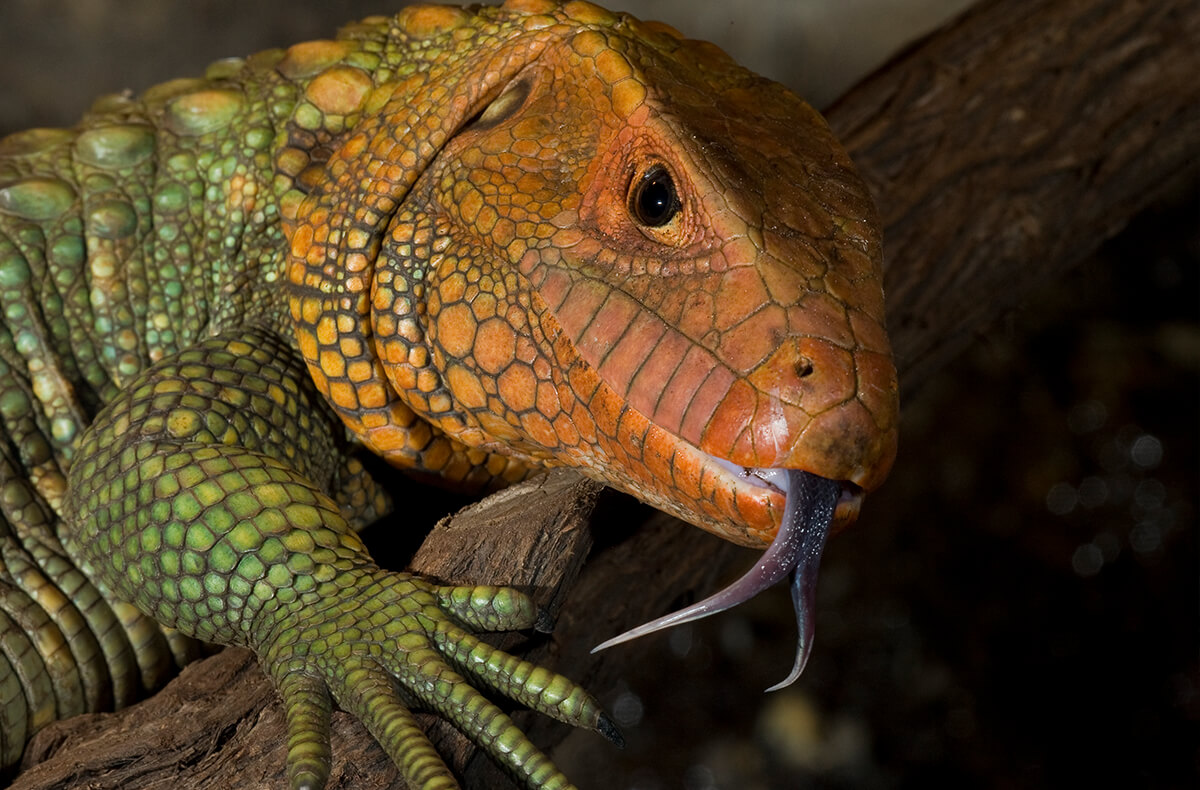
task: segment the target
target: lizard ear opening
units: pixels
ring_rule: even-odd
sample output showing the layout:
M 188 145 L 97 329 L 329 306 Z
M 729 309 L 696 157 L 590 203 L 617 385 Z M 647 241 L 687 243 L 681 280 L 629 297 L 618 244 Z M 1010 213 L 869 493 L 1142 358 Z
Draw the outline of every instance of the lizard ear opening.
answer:
M 483 111 L 467 124 L 464 130 L 487 130 L 512 117 L 523 107 L 532 90 L 532 79 L 528 77 L 522 77 L 509 84 L 498 97 L 489 104 Z

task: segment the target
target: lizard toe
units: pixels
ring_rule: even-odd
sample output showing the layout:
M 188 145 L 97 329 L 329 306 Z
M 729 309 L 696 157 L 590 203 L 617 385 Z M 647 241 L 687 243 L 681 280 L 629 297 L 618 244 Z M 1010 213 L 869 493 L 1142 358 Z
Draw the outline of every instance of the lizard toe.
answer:
M 331 761 L 330 728 L 331 701 L 325 682 L 305 671 L 292 671 L 277 679 L 276 685 L 285 706 L 287 729 L 287 772 L 290 790 L 323 790 L 329 777 Z
M 607 737 L 615 730 L 598 701 L 579 685 L 562 675 L 529 661 L 518 658 L 444 622 L 430 637 L 440 652 L 460 672 L 481 685 L 526 707 L 571 725 L 599 731 Z
M 382 668 L 370 662 L 349 662 L 339 682 L 333 684 L 334 694 L 340 706 L 360 719 L 368 730 L 398 767 L 407 786 L 419 790 L 458 790 L 459 786 L 448 768 L 397 691 L 394 679 Z
M 524 630 L 536 627 L 540 623 L 538 607 L 528 595 L 510 587 L 464 585 L 436 587 L 436 593 L 440 608 L 467 628 L 480 631 L 497 631 Z
M 437 671 L 435 682 L 402 682 L 418 701 L 450 722 L 518 781 L 531 790 L 574 790 L 574 786 L 549 759 L 502 710 L 473 687 L 466 679 L 447 664 L 437 660 L 437 670 L 427 664 L 421 667 L 424 681 Z

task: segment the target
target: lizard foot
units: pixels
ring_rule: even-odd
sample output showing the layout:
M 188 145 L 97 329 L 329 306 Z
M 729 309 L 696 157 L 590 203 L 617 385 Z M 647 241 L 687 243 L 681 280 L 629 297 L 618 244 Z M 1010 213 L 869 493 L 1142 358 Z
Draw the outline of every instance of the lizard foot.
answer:
M 316 606 L 279 609 L 259 654 L 284 700 L 288 732 L 288 773 L 291 790 L 321 790 L 330 774 L 329 724 L 332 701 L 360 719 L 398 766 L 408 786 L 418 790 L 458 788 L 455 779 L 410 712 L 415 708 L 433 711 L 451 722 L 530 790 L 559 790 L 574 786 L 498 707 L 475 688 L 475 684 L 566 723 L 596 730 L 620 745 L 620 734 L 593 697 L 565 677 L 489 646 L 467 630 L 522 630 L 538 625 L 538 609 L 527 596 L 510 588 L 439 586 L 407 574 L 365 568 L 337 576 Z

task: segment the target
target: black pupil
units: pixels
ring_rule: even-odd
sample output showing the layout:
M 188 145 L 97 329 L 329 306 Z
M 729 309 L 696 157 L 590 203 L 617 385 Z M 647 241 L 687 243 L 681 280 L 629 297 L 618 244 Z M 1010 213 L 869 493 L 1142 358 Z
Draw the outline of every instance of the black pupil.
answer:
M 664 168 L 656 167 L 647 172 L 638 185 L 634 197 L 634 211 L 639 222 L 650 227 L 656 227 L 664 225 L 674 217 L 679 207 L 676 193 L 671 177 Z

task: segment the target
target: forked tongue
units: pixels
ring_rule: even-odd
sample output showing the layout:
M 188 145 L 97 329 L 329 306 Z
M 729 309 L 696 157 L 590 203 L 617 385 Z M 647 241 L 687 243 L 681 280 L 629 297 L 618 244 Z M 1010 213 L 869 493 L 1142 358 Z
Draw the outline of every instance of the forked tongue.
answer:
M 773 691 L 786 687 L 800 676 L 811 652 L 814 635 L 813 610 L 817 577 L 821 556 L 841 491 L 840 483 L 798 470 L 787 470 L 787 492 L 784 514 L 776 537 L 757 563 L 739 579 L 712 596 L 683 609 L 639 626 L 596 646 L 594 652 L 667 628 L 703 618 L 745 602 L 790 574 L 791 578 L 791 593 L 799 631 L 796 659 L 791 672 L 783 681 L 766 690 Z

